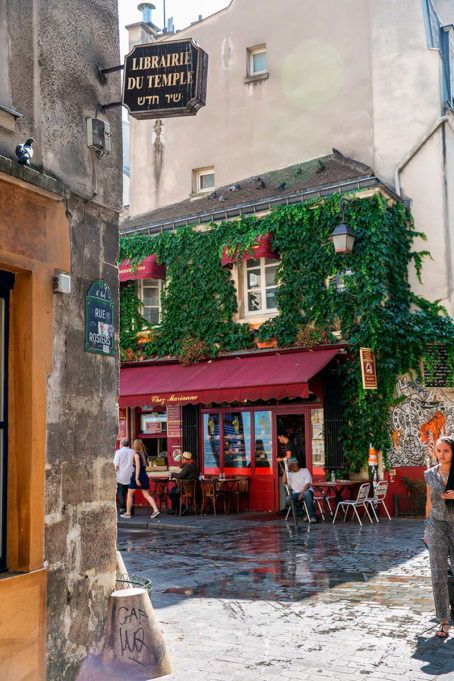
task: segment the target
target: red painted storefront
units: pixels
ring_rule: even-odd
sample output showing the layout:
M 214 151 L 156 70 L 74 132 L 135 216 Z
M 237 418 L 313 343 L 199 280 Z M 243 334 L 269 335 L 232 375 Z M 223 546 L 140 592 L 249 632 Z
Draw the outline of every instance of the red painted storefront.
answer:
M 153 414 L 156 422 L 160 414 L 185 408 L 190 403 L 198 406 L 198 462 L 200 473 L 206 475 L 223 473 L 227 476 L 247 476 L 249 480 L 248 508 L 255 511 L 274 511 L 283 506 L 283 490 L 277 458 L 283 453 L 278 438 L 278 430 L 287 432 L 292 440 L 298 444 L 299 453 L 315 477 L 323 475 L 323 396 L 321 372 L 334 358 L 343 346 L 334 346 L 318 350 L 267 351 L 207 362 L 185 368 L 176 363 L 154 362 L 128 365 L 121 370 L 119 408 L 132 410 L 130 420 L 132 437 L 142 437 L 150 452 L 166 447 L 168 465 L 174 465 L 173 452 L 184 447 L 183 428 L 166 425 L 165 432 L 146 432 L 146 414 Z

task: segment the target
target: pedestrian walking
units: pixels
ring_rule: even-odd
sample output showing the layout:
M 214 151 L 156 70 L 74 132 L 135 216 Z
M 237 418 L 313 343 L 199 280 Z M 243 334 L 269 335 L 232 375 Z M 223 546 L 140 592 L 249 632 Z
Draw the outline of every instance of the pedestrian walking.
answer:
M 150 518 L 156 518 L 160 513 L 154 500 L 149 491 L 149 479 L 146 472 L 147 456 L 143 440 L 137 439 L 134 442 L 134 469 L 130 479 L 127 501 L 127 512 L 121 515 L 122 518 L 130 518 L 132 505 L 134 500 L 134 496 L 137 489 L 141 490 L 144 497 L 152 507 L 154 511 Z
M 116 471 L 117 488 L 120 515 L 121 514 L 126 512 L 126 499 L 131 478 L 134 468 L 133 460 L 134 454 L 134 450 L 129 447 L 129 440 L 123 437 L 120 441 L 120 449 L 116 450 L 114 457 L 114 463 Z M 133 512 L 131 508 L 131 514 Z
M 436 636 L 446 638 L 449 634 L 449 620 L 450 606 L 447 580 L 449 561 L 454 565 L 454 466 L 452 465 L 454 449 L 454 436 L 442 436 L 437 441 L 435 448 L 435 454 L 439 464 L 424 472 L 427 490 L 426 517 L 426 530 L 424 539 L 429 549 L 432 581 L 436 613 L 440 626 Z

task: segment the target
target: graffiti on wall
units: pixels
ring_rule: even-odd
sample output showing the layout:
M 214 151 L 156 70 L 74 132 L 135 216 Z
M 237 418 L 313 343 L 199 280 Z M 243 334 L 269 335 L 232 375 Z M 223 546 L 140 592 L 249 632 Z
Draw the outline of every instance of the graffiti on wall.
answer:
M 454 433 L 454 390 L 446 388 L 426 388 L 419 379 L 411 380 L 406 376 L 398 380 L 396 388 L 396 397 L 403 400 L 392 410 L 390 422 L 392 448 L 388 454 L 388 460 L 391 467 L 406 466 L 421 466 L 426 465 L 428 455 L 432 461 L 435 442 L 441 435 Z

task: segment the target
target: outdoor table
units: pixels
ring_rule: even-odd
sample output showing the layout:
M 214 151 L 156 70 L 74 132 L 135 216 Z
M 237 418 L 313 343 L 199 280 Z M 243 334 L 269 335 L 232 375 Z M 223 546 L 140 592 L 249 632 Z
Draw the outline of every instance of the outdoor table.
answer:
M 344 480 L 336 480 L 335 482 L 327 481 L 317 482 L 313 482 L 312 487 L 320 490 L 324 500 L 325 506 L 329 511 L 329 505 L 327 502 L 328 495 L 329 497 L 333 491 L 335 504 L 337 506 L 340 501 L 342 501 L 342 494 L 344 489 L 348 488 L 350 492 L 350 498 L 353 499 L 354 493 L 358 486 L 362 484 L 361 481 L 356 482 Z

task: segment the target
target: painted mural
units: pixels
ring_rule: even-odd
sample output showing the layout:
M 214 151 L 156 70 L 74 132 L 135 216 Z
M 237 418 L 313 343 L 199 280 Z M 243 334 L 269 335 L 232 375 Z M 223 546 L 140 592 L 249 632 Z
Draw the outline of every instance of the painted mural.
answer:
M 396 397 L 403 400 L 393 409 L 390 421 L 392 448 L 388 455 L 389 464 L 393 467 L 406 466 L 423 466 L 433 462 L 434 445 L 440 435 L 449 434 L 454 434 L 454 390 L 450 388 L 426 388 L 418 378 L 412 380 L 405 376 L 399 380 L 396 387 Z

